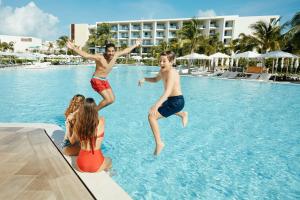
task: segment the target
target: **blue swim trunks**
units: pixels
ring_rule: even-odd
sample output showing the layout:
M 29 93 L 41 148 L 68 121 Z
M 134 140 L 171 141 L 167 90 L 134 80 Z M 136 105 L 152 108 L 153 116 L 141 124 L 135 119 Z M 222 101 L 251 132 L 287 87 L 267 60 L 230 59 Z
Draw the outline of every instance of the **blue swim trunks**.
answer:
M 162 116 L 166 118 L 176 113 L 181 111 L 183 108 L 185 103 L 184 98 L 182 95 L 180 95 L 178 96 L 167 97 L 169 98 L 161 105 L 163 106 L 159 107 L 158 111 Z

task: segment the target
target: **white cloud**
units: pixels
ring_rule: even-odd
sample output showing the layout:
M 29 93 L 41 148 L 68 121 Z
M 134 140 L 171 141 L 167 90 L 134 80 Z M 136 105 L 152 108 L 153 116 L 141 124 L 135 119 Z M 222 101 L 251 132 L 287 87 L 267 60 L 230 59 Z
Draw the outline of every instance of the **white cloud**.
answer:
M 26 5 L 22 7 L 13 8 L 9 6 L 5 6 L 1 4 L 1 0 L 0 1 L 0 34 L 13 35 L 35 36 L 43 39 L 57 34 L 57 25 L 59 21 L 57 17 L 51 14 L 45 12 L 36 6 L 34 2 L 31 2 Z
M 197 16 L 200 17 L 212 17 L 216 16 L 216 12 L 214 10 L 210 9 L 208 10 L 199 10 Z

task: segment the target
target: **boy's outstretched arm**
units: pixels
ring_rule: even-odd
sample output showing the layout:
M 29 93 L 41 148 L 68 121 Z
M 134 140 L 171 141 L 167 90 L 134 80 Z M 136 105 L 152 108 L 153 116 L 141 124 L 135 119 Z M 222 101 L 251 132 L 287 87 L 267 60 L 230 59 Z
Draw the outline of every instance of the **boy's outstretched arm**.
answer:
M 128 54 L 129 53 L 134 49 L 140 46 L 142 42 L 142 39 L 137 39 L 135 45 L 134 45 L 123 50 L 119 51 L 116 52 L 116 57 L 117 57 Z
M 158 109 L 163 103 L 164 102 L 166 101 L 171 94 L 172 92 L 173 87 L 175 83 L 175 78 L 173 73 L 170 73 L 168 76 L 165 89 L 163 94 L 159 99 L 151 108 L 149 112 L 150 114 L 155 115 L 157 114 L 158 110 Z
M 70 41 L 66 41 L 68 42 L 66 44 L 68 48 L 74 51 L 81 56 L 87 59 L 94 60 L 95 60 L 99 59 L 99 55 L 96 55 L 90 54 L 76 47 L 74 43 Z
M 145 81 L 154 83 L 160 81 L 161 79 L 160 72 L 156 77 L 146 78 L 146 77 L 141 79 L 140 81 L 139 79 L 138 85 L 141 86 L 142 86 L 142 85 Z

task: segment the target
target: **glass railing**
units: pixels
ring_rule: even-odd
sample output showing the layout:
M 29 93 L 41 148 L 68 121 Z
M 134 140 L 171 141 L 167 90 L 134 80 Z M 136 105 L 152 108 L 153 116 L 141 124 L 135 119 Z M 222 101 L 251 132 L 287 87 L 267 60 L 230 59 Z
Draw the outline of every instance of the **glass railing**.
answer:
M 150 26 L 144 26 L 143 29 L 150 30 L 152 30 L 152 27 Z
M 141 30 L 141 27 L 139 26 L 132 26 L 132 30 Z
M 157 26 L 157 29 L 165 29 L 165 26 Z
M 129 30 L 129 27 L 125 26 L 121 26 L 120 29 L 121 30 Z

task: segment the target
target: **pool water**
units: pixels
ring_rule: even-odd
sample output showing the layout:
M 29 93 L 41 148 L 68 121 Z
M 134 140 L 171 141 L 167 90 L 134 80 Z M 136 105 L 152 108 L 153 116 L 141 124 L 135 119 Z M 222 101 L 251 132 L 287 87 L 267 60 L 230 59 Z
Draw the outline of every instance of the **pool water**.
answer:
M 186 103 L 185 110 L 189 112 L 189 123 L 186 128 L 182 128 L 180 118 L 173 116 L 159 121 L 160 128 L 162 137 L 166 145 L 160 156 L 153 157 L 154 141 L 147 119 L 148 110 L 162 94 L 162 83 L 153 84 L 145 83 L 143 87 L 137 87 L 137 81 L 144 76 L 152 76 L 159 68 L 152 67 L 130 66 L 131 67 L 119 66 L 112 71 L 109 79 L 116 96 L 116 102 L 99 113 L 106 118 L 105 140 L 103 147 L 104 154 L 112 158 L 114 174 L 113 179 L 134 199 L 278 199 L 300 199 L 300 86 L 289 84 L 277 84 L 248 81 L 192 77 L 181 77 L 182 88 Z M 64 111 L 73 95 L 78 93 L 95 98 L 98 103 L 101 98 L 94 92 L 89 83 L 94 67 L 65 67 L 41 70 L 9 69 L 0 70 L 0 122 L 36 122 L 55 123 L 64 127 Z

